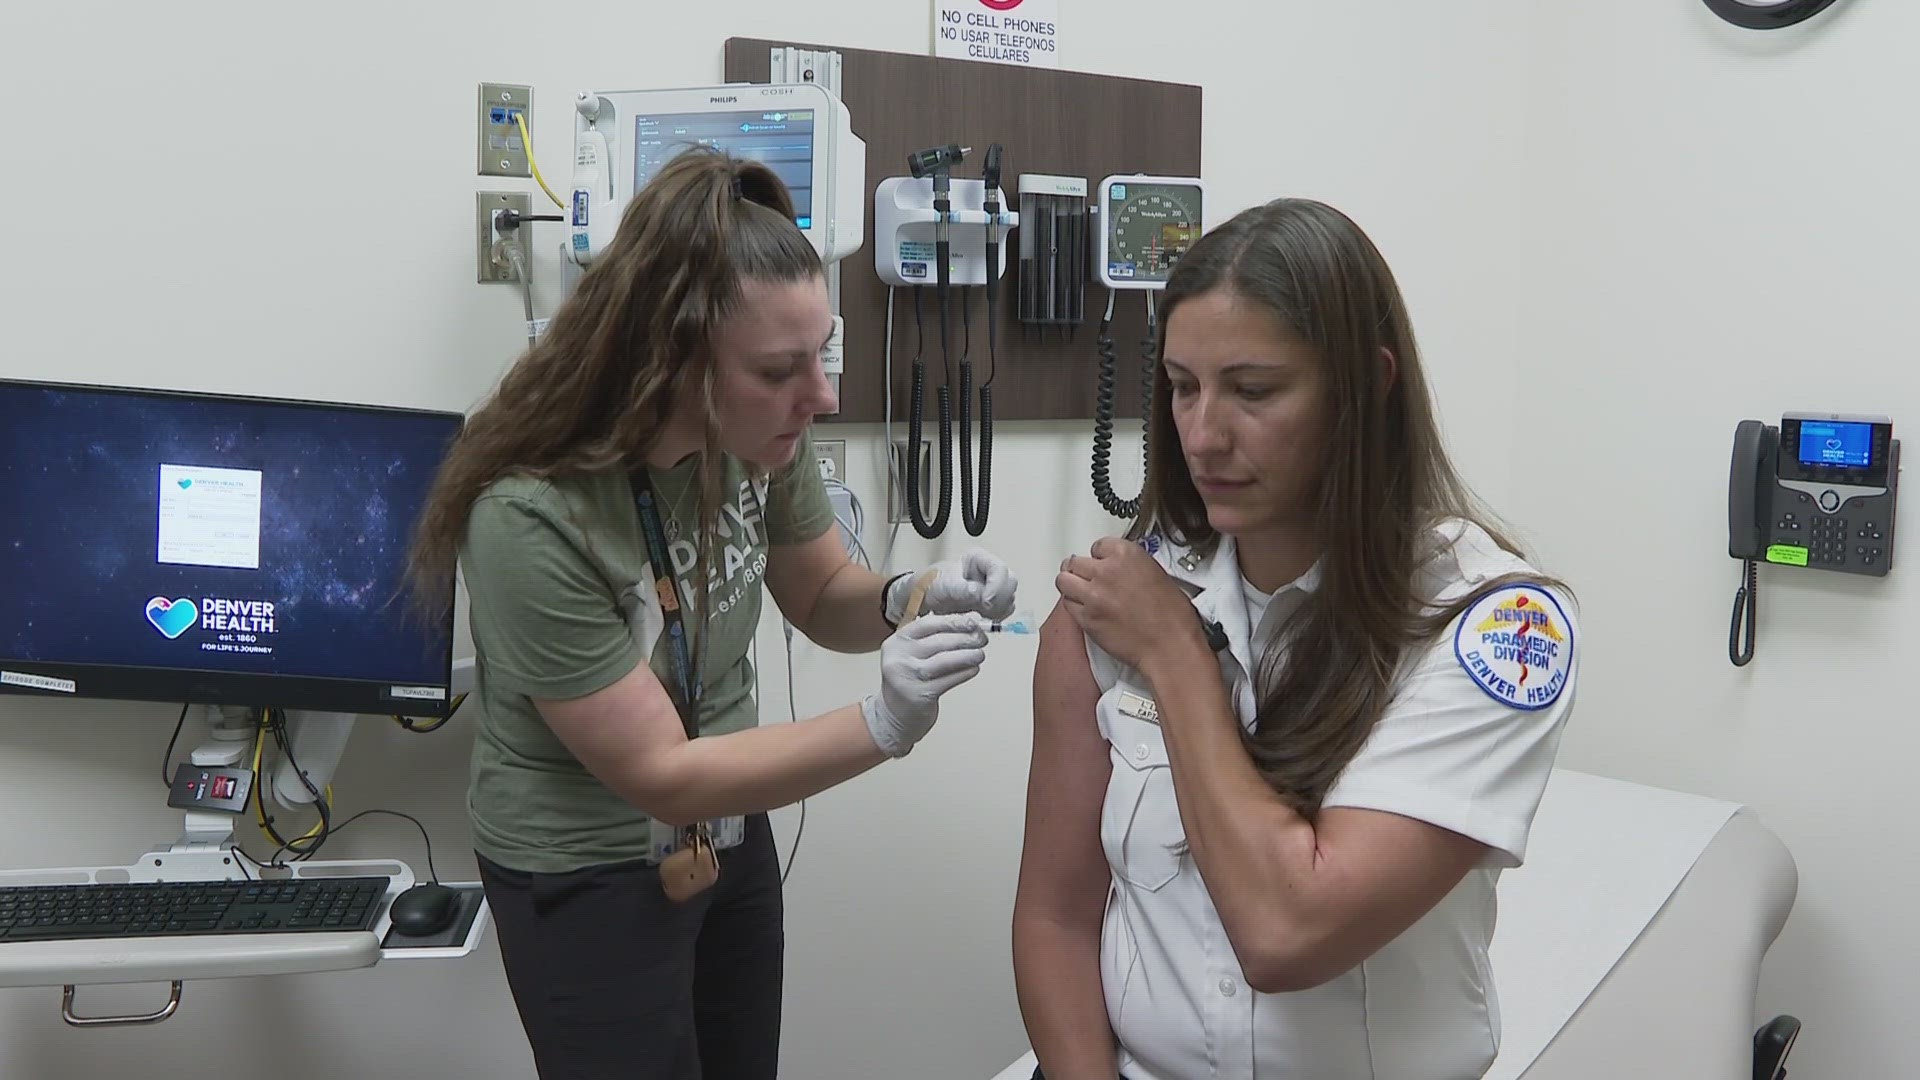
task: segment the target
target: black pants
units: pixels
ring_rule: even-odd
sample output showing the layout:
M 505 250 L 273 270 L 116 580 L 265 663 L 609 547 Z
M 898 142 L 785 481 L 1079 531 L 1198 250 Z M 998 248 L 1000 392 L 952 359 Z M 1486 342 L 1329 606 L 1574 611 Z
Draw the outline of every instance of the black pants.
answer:
M 593 867 L 565 874 L 529 874 L 479 859 L 481 876 L 497 928 L 504 966 L 542 1080 L 776 1080 L 781 1015 L 784 937 L 779 863 L 768 818 L 761 814 L 748 819 L 744 843 L 720 853 L 721 872 L 713 888 L 679 905 L 663 896 L 657 869 L 636 862 Z

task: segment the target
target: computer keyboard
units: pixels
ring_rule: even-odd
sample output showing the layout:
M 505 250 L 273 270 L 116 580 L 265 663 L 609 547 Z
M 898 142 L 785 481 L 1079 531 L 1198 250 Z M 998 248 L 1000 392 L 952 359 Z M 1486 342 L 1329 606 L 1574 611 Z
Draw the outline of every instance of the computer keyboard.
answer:
M 361 931 L 370 927 L 379 910 L 377 902 L 391 881 L 385 876 L 258 881 L 217 881 L 0 887 L 0 944 L 23 941 L 231 934 Z

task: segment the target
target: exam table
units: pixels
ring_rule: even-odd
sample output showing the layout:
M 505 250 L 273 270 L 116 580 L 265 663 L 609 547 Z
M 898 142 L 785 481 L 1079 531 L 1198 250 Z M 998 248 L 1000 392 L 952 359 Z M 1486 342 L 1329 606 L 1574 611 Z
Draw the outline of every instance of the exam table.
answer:
M 1685 1077 L 1689 1080 L 1745 1080 L 1773 1075 L 1771 1062 L 1757 1070 L 1755 998 L 1761 961 L 1788 917 L 1797 891 L 1797 868 L 1785 846 L 1748 807 L 1562 769 L 1554 771 L 1536 815 L 1525 866 L 1504 872 L 1498 887 L 1498 923 L 1491 951 L 1502 1015 L 1501 1048 L 1487 1080 L 1617 1080 L 1622 1076 Z M 1036 1066 L 1030 1053 L 998 1074 L 993 1080 L 1029 1080 Z M 1783 1016 L 1768 1025 L 1769 1040 L 1790 1046 L 1798 1022 Z

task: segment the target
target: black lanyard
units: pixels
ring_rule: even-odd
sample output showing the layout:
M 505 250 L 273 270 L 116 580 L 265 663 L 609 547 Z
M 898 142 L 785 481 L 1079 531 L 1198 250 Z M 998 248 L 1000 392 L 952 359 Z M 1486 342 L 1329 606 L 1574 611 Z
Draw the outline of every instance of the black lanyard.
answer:
M 689 740 L 698 736 L 698 705 L 703 686 L 693 667 L 677 588 L 658 507 L 658 500 L 646 467 L 642 465 L 628 473 L 648 550 L 656 592 L 665 620 L 664 628 L 679 689 L 668 687 Z

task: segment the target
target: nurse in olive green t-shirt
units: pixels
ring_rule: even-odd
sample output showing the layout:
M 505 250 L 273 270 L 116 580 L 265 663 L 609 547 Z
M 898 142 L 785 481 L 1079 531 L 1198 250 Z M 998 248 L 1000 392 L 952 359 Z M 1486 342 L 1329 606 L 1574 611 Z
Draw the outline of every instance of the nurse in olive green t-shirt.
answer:
M 942 694 L 975 676 L 985 660 L 986 621 L 1011 615 L 1017 582 L 1002 561 L 979 548 L 923 571 L 884 578 L 849 562 L 809 451 L 811 418 L 835 407 L 820 357 L 833 326 L 820 258 L 794 223 L 790 195 L 766 166 L 695 148 L 669 163 L 628 205 L 617 233 L 546 330 L 472 417 L 442 470 L 415 552 L 422 581 L 458 562 L 468 594 L 478 673 L 469 802 L 474 841 L 511 988 L 542 1078 L 770 1080 L 777 1075 L 783 938 L 779 867 L 765 815 L 905 754 L 933 727 Z M 794 627 L 825 648 L 881 654 L 872 689 L 844 707 L 796 723 L 759 727 L 749 649 L 762 612 L 762 587 Z M 911 593 L 922 583 L 921 618 L 902 621 Z M 697 824 L 713 842 L 704 849 L 683 840 Z

